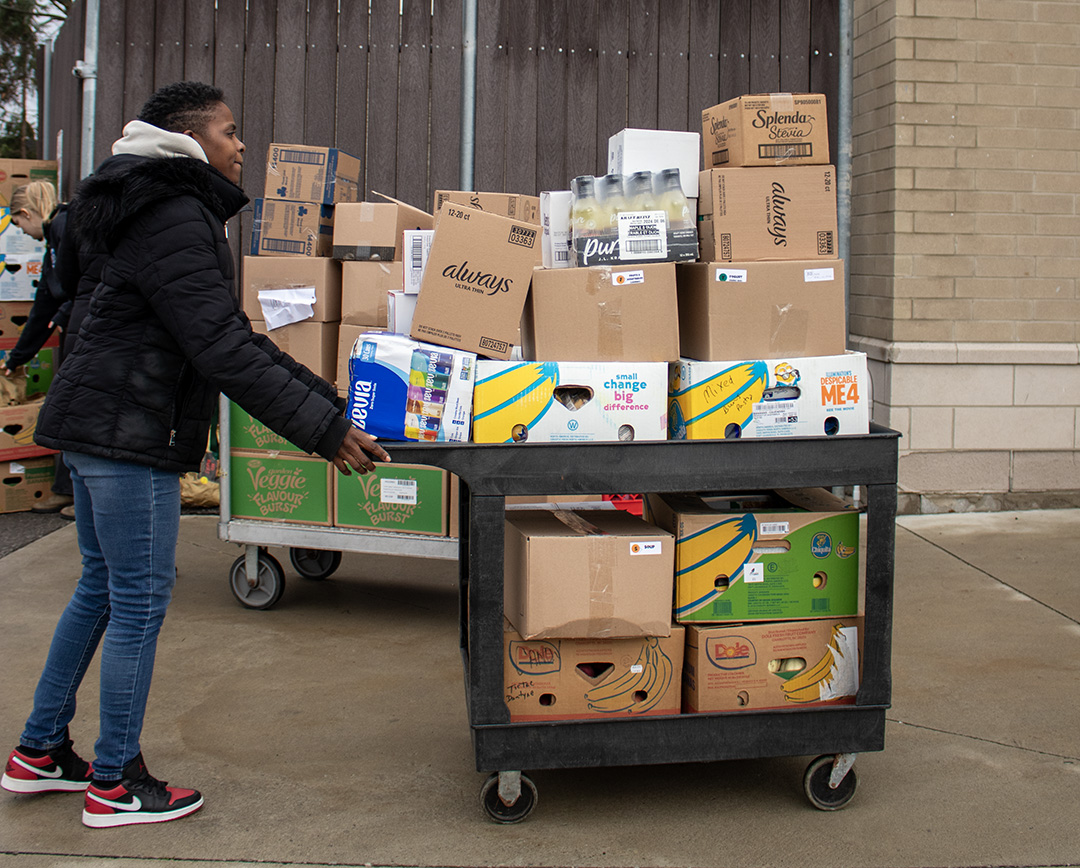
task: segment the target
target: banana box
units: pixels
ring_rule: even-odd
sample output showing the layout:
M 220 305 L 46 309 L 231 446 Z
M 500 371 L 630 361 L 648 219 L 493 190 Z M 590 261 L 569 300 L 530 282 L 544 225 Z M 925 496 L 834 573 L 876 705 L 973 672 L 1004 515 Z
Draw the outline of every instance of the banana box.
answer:
M 859 569 L 859 514 L 838 504 L 834 511 L 812 511 L 789 507 L 748 511 L 717 509 L 698 495 L 647 495 L 649 521 L 675 534 L 675 620 L 708 623 L 820 618 L 856 615 L 858 611 Z
M 854 704 L 860 681 L 860 646 L 863 619 L 854 617 L 835 620 L 795 621 L 722 627 L 689 626 L 686 630 L 685 663 L 683 673 L 683 713 L 768 710 L 837 704 Z
M 669 366 L 668 407 L 669 439 L 680 440 L 850 435 L 868 434 L 870 418 L 870 384 L 865 353 L 847 352 L 841 355 L 745 361 L 697 361 L 684 358 Z
M 667 421 L 665 415 L 665 380 L 668 365 L 662 362 L 509 362 L 482 360 L 477 362 L 477 379 L 473 400 L 473 440 L 478 443 L 541 442 L 610 442 L 636 440 L 654 441 L 667 439 Z
M 38 415 L 44 401 L 37 400 L 27 403 L 10 406 L 0 406 L 0 461 L 8 461 L 53 454 L 55 450 L 48 449 L 35 444 L 34 439 Z
M 55 458 L 51 456 L 10 461 L 0 463 L 0 513 L 10 513 L 30 510 L 34 504 L 48 498 L 54 478 Z
M 504 699 L 512 721 L 537 721 L 563 719 L 597 719 L 679 714 L 681 710 L 681 678 L 685 643 L 684 628 L 673 625 L 670 636 L 645 638 L 524 640 L 507 625 L 504 634 Z
M 473 353 L 420 342 L 403 335 L 380 332 L 366 332 L 357 338 L 350 354 L 347 416 L 355 426 L 375 436 L 397 440 L 452 442 L 468 442 L 473 398 L 473 386 L 477 360 Z

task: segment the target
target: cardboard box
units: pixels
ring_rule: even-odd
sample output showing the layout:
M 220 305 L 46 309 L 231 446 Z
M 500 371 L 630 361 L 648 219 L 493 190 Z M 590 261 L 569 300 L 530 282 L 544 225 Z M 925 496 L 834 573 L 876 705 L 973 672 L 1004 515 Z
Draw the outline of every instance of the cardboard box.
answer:
M 858 613 L 859 569 L 859 515 L 837 498 L 828 511 L 809 511 L 790 505 L 746 511 L 729 507 L 725 501 L 706 500 L 696 495 L 647 495 L 649 520 L 675 535 L 675 617 L 680 623 L 782 620 L 850 616 Z
M 263 423 L 234 403 L 229 401 L 229 442 L 231 450 L 247 454 L 264 453 L 275 455 L 288 455 L 308 457 L 308 454 L 286 439 L 270 429 Z
M 392 464 L 376 464 L 376 470 L 362 475 L 334 475 L 334 526 L 428 535 L 447 536 L 447 509 L 448 473 L 430 465 Z
M 341 263 L 342 275 L 342 293 L 341 320 L 343 324 L 366 326 L 381 329 L 388 326 L 388 292 L 401 289 L 402 277 L 402 262 L 347 261 Z
M 297 200 L 332 205 L 338 203 L 359 201 L 362 167 L 359 159 L 336 148 L 273 143 L 269 146 L 264 193 L 265 198 Z
M 494 192 L 436 190 L 434 196 L 434 206 L 433 211 L 437 215 L 445 203 L 450 203 L 464 206 L 516 220 L 539 225 L 540 219 L 539 211 L 540 205 L 539 197 L 528 195 Z
M 9 383 L 14 383 L 19 394 L 18 403 L 23 403 L 37 396 L 45 395 L 54 378 L 59 362 L 60 333 L 54 331 L 37 354 L 22 366 L 15 378 L 9 378 Z M 0 367 L 6 364 L 7 357 L 17 342 L 0 340 Z
M 506 512 L 504 562 L 504 614 L 522 638 L 670 636 L 674 539 L 670 533 L 619 510 L 582 509 L 573 511 L 525 509 Z
M 713 169 L 700 173 L 701 194 L 698 202 L 700 258 L 705 261 L 735 262 L 765 260 L 835 259 L 838 255 L 837 234 L 836 176 L 833 166 L 799 166 Z
M 253 202 L 254 214 L 249 252 L 251 256 L 265 255 L 287 256 L 328 257 L 332 253 L 334 223 L 334 206 L 316 203 L 265 198 L 258 198 Z
M 278 307 L 267 296 L 260 304 L 259 293 L 306 288 L 314 291 L 316 300 L 310 320 L 320 322 L 333 322 L 342 319 L 342 271 L 340 263 L 328 258 L 245 256 L 243 264 L 243 306 L 250 319 L 266 321 L 263 303 Z
M 545 191 L 540 194 L 540 215 L 542 230 L 542 263 L 544 268 L 570 268 L 571 233 L 570 212 L 572 193 L 568 191 Z
M 54 456 L 50 456 L 3 462 L 0 466 L 0 514 L 18 512 L 30 510 L 34 504 L 49 498 L 54 478 L 55 460 Z
M 402 259 L 402 234 L 407 229 L 433 229 L 434 219 L 429 213 L 388 197 L 386 202 L 363 202 L 344 204 L 336 208 L 333 243 L 333 255 L 335 259 L 364 261 L 369 260 L 394 261 Z
M 0 461 L 16 460 L 54 454 L 55 450 L 51 450 L 37 445 L 33 438 L 42 401 L 36 400 L 29 403 L 10 406 L 0 406 Z
M 655 362 L 677 360 L 680 354 L 675 265 L 671 262 L 632 266 L 598 266 L 563 269 L 536 269 L 522 320 L 522 350 L 525 359 L 543 361 Z
M 26 256 L 15 254 L 0 254 L 0 302 L 17 301 L 32 301 L 36 294 L 38 284 L 41 276 L 42 262 L 41 256 Z
M 512 220 L 482 211 L 448 204 L 439 213 L 410 334 L 416 339 L 500 359 L 510 358 L 512 345 L 518 340 L 521 316 L 539 247 L 539 229 L 536 225 Z
M 426 264 L 434 236 L 434 230 L 407 230 L 403 231 L 403 279 L 401 289 L 408 294 L 415 295 L 419 293 Z
M 17 188 L 35 180 L 44 180 L 52 182 L 55 188 L 58 184 L 57 161 L 51 160 L 0 159 L 0 205 L 5 208 L 9 205 L 12 193 Z
M 860 680 L 860 645 L 863 623 L 861 617 L 835 620 L 799 621 L 711 628 L 694 626 L 687 627 L 683 691 L 684 713 L 764 710 L 854 703 Z
M 673 626 L 669 637 L 605 639 L 572 638 L 543 640 L 524 640 L 508 628 L 504 634 L 504 698 L 512 722 L 569 719 L 596 719 L 679 714 L 681 709 L 681 678 L 685 640 L 683 627 Z
M 366 332 L 357 340 L 349 361 L 348 400 L 347 415 L 357 427 L 375 436 L 398 440 L 468 442 L 476 359 L 474 354 L 416 341 L 402 335 Z
M 282 456 L 237 451 L 232 451 L 229 470 L 231 517 L 257 520 L 330 526 L 331 522 L 331 474 L 335 472 L 334 466 L 320 457 Z
M 410 334 L 415 313 L 418 296 L 400 291 L 393 291 L 388 294 L 387 300 L 388 306 L 388 330 L 396 334 L 405 335 Z
M 670 439 L 723 439 L 735 437 L 816 436 L 869 433 L 871 399 L 866 354 L 849 352 L 839 355 L 734 362 L 730 361 L 703 362 L 685 359 L 670 366 L 668 421 Z
M 704 110 L 702 114 L 702 133 L 704 164 L 706 168 L 721 166 L 762 166 L 823 165 L 830 163 L 825 94 L 787 93 L 769 93 L 741 96 Z
M 667 366 L 663 363 L 642 363 L 508 362 L 481 360 L 477 364 L 477 378 L 473 398 L 473 440 L 478 443 L 539 442 L 615 442 L 629 440 L 666 440 L 665 381 Z
M 266 322 L 252 321 L 252 327 L 255 332 L 268 335 L 275 344 L 294 359 L 328 382 L 334 382 L 337 369 L 337 347 L 339 323 L 310 321 L 295 323 L 271 330 L 267 329 Z
M 372 327 L 341 324 L 339 329 L 336 376 L 334 382 L 338 389 L 339 393 L 347 398 L 348 368 L 351 352 L 356 340 L 360 335 L 370 331 Z
M 9 346 L 13 348 L 28 320 L 32 305 L 32 301 L 12 301 L 8 302 L 0 302 L 0 348 Z
M 678 294 L 679 343 L 683 357 L 707 360 L 759 357 L 765 359 L 792 356 L 836 355 L 845 352 L 847 341 L 843 260 L 806 260 L 802 261 L 767 261 L 736 263 L 700 263 L 675 265 Z
M 682 188 L 686 196 L 692 199 L 699 195 L 698 173 L 700 169 L 701 136 L 695 132 L 641 129 L 627 128 L 609 137 L 608 146 L 608 165 L 607 172 L 627 175 L 640 171 L 656 172 L 668 168 L 679 168 Z

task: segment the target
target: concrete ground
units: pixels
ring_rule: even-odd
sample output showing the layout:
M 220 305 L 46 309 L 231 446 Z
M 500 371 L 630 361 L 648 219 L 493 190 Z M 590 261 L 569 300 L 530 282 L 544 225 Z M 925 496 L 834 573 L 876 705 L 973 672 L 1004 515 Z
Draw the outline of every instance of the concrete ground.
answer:
M 270 611 L 246 611 L 233 600 L 226 576 L 240 548 L 217 540 L 214 517 L 183 518 L 177 591 L 161 639 L 143 746 L 152 774 L 203 790 L 207 806 L 191 818 L 160 825 L 94 831 L 81 826 L 79 795 L 17 796 L 0 792 L 0 864 L 5 868 L 298 865 L 493 866 L 923 866 L 1080 866 L 1080 510 L 904 517 L 897 522 L 893 706 L 888 715 L 885 751 L 858 756 L 859 793 L 843 811 L 825 814 L 810 807 L 800 788 L 807 757 L 667 766 L 533 772 L 540 802 L 524 824 L 497 827 L 482 816 L 477 797 L 485 776 L 474 771 L 457 638 L 456 564 L 348 554 L 333 579 L 299 579 L 279 550 L 289 581 L 283 599 Z M 14 747 L 54 625 L 78 573 L 74 527 L 69 525 L 0 558 L 0 734 Z M 91 671 L 73 729 L 76 747 L 89 757 L 96 733 L 96 679 Z

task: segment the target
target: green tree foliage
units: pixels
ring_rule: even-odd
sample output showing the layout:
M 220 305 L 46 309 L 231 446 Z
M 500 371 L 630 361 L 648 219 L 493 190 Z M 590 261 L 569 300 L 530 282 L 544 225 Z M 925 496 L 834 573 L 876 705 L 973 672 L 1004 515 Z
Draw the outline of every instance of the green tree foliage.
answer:
M 33 158 L 36 154 L 35 133 L 31 121 L 37 114 L 29 110 L 32 102 L 36 97 L 35 81 L 37 72 L 38 44 L 66 18 L 74 0 L 0 0 L 0 157 Z

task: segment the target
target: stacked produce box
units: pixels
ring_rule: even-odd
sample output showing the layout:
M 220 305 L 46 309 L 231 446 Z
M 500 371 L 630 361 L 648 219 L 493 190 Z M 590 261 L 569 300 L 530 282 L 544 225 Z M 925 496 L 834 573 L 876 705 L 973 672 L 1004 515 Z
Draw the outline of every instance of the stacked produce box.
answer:
M 54 332 L 34 358 L 21 367 L 17 376 L 10 378 L 0 376 L 0 513 L 25 511 L 49 496 L 54 474 L 53 451 L 37 446 L 32 440 L 41 403 L 53 377 L 58 360 L 60 335 Z M 8 204 L 15 189 L 33 180 L 57 181 L 57 165 L 55 161 L 0 159 L 0 367 L 4 364 L 28 319 L 41 274 L 45 245 L 24 233 L 12 222 Z

